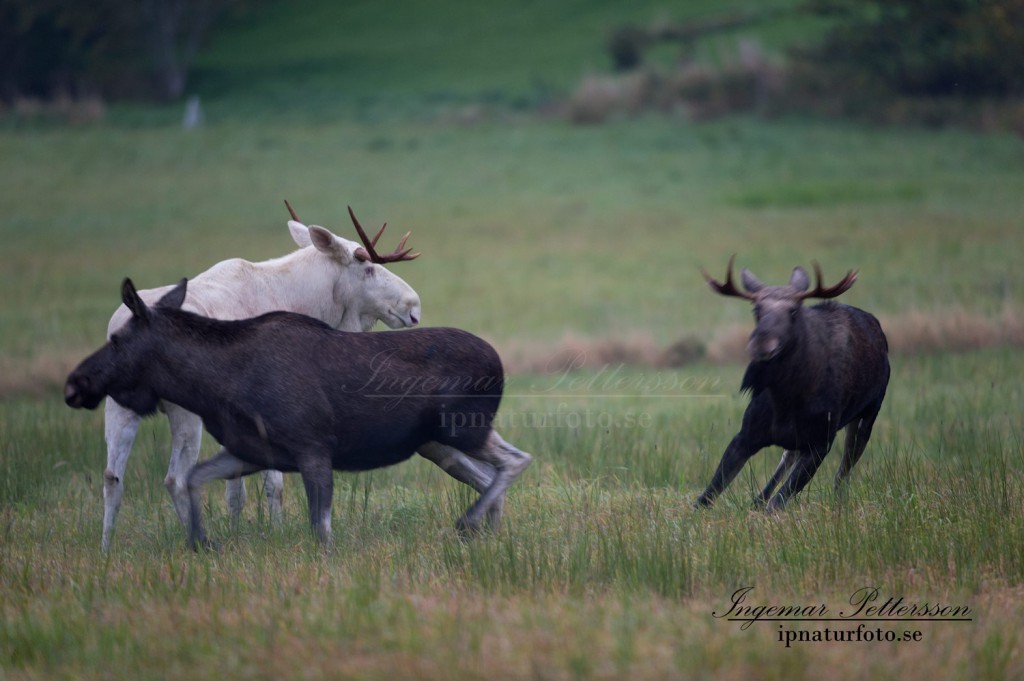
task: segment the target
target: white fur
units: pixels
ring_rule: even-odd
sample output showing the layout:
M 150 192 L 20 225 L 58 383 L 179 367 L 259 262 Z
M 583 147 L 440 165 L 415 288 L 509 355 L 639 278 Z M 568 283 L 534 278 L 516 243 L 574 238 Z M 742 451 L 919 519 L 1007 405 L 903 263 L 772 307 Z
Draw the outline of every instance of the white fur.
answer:
M 419 296 L 406 282 L 380 265 L 358 259 L 354 253 L 360 244 L 338 237 L 325 228 L 289 221 L 288 228 L 300 249 L 288 255 L 256 264 L 240 259 L 224 260 L 190 280 L 183 309 L 222 320 L 242 319 L 277 310 L 296 312 L 320 319 L 335 328 L 347 331 L 369 331 L 378 320 L 393 328 L 416 326 L 422 316 Z M 108 398 L 105 405 L 105 429 L 108 457 L 104 478 L 104 516 L 102 536 L 103 551 L 109 550 L 123 491 L 123 476 L 141 418 Z M 197 461 L 203 426 L 199 417 L 172 404 L 162 403 L 171 427 L 172 452 L 165 483 L 181 522 L 189 524 L 189 501 L 186 474 Z M 263 476 L 272 520 L 280 517 L 283 482 L 280 472 L 268 471 Z M 246 499 L 242 479 L 228 480 L 227 499 L 231 513 L 239 513 Z M 132 313 L 123 305 L 116 310 L 108 324 L 108 337 L 130 319 Z M 143 300 L 152 305 L 173 286 L 138 291 Z

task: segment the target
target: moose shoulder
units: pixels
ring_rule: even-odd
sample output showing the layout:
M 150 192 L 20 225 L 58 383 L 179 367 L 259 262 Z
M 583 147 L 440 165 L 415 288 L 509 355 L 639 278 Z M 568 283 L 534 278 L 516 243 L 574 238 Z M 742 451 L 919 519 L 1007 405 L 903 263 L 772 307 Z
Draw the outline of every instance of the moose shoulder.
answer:
M 787 286 L 765 286 L 747 268 L 742 271 L 743 290 L 737 288 L 732 277 L 733 258 L 729 260 L 725 284 L 704 275 L 713 290 L 723 295 L 743 298 L 753 302 L 756 323 L 747 346 L 750 361 L 740 387 L 752 393 L 739 433 L 730 442 L 709 484 L 694 505 L 709 506 L 734 478 L 747 460 L 764 447 L 775 445 L 784 449 L 781 461 L 757 500 L 772 509 L 780 508 L 810 481 L 831 447 L 838 430 L 846 428 L 845 449 L 834 482 L 837 491 L 862 454 L 885 395 L 890 372 L 886 338 L 876 318 L 863 310 L 829 301 L 806 309 L 801 303 L 808 298 L 831 299 L 851 288 L 857 275 L 851 271 L 836 285 L 823 289 L 820 267 L 815 262 L 816 288 L 809 290 L 809 277 L 803 268 L 795 268 Z M 785 482 L 776 493 L 775 489 L 791 469 Z
M 420 451 L 447 470 L 456 463 L 460 479 L 481 492 L 480 498 L 460 519 L 460 528 L 478 530 L 485 515 L 493 527 L 499 522 L 506 490 L 530 462 L 532 457 L 503 441 L 491 426 L 504 389 L 501 361 L 488 343 L 462 330 L 439 328 L 369 334 L 338 331 L 315 319 L 281 311 L 239 321 L 214 320 L 180 310 L 187 286 L 184 280 L 151 308 L 140 299 L 129 279 L 125 281 L 121 295 L 133 318 L 69 376 L 64 398 L 71 407 L 95 408 L 106 395 L 139 414 L 153 413 L 161 400 L 170 401 L 200 416 L 206 428 L 225 448 L 216 456 L 193 467 L 188 476 L 191 511 L 190 541 L 206 542 L 200 519 L 199 487 L 211 479 L 239 477 L 267 469 L 300 472 L 306 489 L 312 526 L 322 542 L 330 541 L 331 470 L 364 470 L 396 464 Z

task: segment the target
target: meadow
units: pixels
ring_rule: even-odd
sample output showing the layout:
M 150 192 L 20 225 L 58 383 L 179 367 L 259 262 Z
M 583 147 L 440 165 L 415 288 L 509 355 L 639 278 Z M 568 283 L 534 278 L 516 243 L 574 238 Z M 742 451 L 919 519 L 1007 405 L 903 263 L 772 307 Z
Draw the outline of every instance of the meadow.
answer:
M 532 13 L 504 23 L 483 15 L 453 40 L 441 30 L 458 3 L 441 3 L 438 16 L 383 22 L 374 3 L 308 3 L 309 12 L 290 18 L 271 8 L 244 18 L 205 52 L 195 83 L 207 103 L 207 125 L 186 132 L 166 110 L 125 106 L 94 127 L 7 125 L 0 128 L 0 291 L 0 678 L 491 678 L 998 679 L 1024 676 L 1024 445 L 1021 416 L 1024 411 L 1024 277 L 1017 261 L 1024 250 L 1024 143 L 1012 135 L 906 128 L 876 129 L 835 121 L 738 117 L 700 123 L 656 115 L 581 128 L 531 108 L 599 62 L 601 52 L 585 36 L 621 16 L 613 3 L 595 3 L 570 39 L 523 27 L 548 24 Z M 234 255 L 257 261 L 289 252 L 285 197 L 304 219 L 350 237 L 346 205 L 368 226 L 386 221 L 424 256 L 392 266 L 423 298 L 423 324 L 465 327 L 496 344 L 510 371 L 498 429 L 536 459 L 509 495 L 501 532 L 466 542 L 452 527 L 473 496 L 423 459 L 360 475 L 336 474 L 333 549 L 325 556 L 310 538 L 301 484 L 288 478 L 283 526 L 271 526 L 254 477 L 242 523 L 231 526 L 219 484 L 206 491 L 211 534 L 223 543 L 218 553 L 190 553 L 163 486 L 170 441 L 164 420 L 145 421 L 128 466 L 125 497 L 111 553 L 99 552 L 104 454 L 102 414 L 71 412 L 60 400 L 65 373 L 101 342 L 124 275 L 143 287 L 168 283 Z M 820 262 L 829 283 L 858 268 L 859 281 L 842 299 L 879 315 L 892 345 L 893 378 L 874 435 L 844 498 L 831 493 L 836 450 L 807 490 L 782 514 L 767 516 L 748 503 L 777 463 L 778 449 L 757 455 L 712 510 L 690 509 L 742 418 L 742 343 L 751 326 L 749 305 L 710 293 L 699 268 L 721 277 L 732 253 L 764 281 L 781 284 L 794 266 Z M 747 586 L 747 605 L 823 607 L 839 622 L 730 621 L 731 598 Z M 959 612 L 959 620 L 850 618 L 865 589 L 878 589 L 879 599 Z M 874 640 L 785 643 L 787 635 L 856 631 L 862 623 Z M 678 366 L 663 359 L 679 340 L 703 352 Z M 768 45 L 802 29 L 789 20 L 764 30 Z M 323 39 L 338 11 L 352 40 Z M 534 75 L 548 63 L 560 64 L 541 86 Z M 409 54 L 437 47 L 412 71 Z

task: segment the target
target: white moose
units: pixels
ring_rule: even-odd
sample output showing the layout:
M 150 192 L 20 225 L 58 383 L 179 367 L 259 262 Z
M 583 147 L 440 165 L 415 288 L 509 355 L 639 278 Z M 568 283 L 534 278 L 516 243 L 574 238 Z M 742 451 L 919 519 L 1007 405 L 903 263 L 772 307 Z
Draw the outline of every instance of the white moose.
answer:
M 379 255 L 374 248 L 386 225 L 370 240 L 349 207 L 349 214 L 364 245 L 341 238 L 321 226 L 302 224 L 286 200 L 292 219 L 287 223 L 292 237 L 300 248 L 289 255 L 255 264 L 239 258 L 222 261 L 190 280 L 183 309 L 222 320 L 242 319 L 277 310 L 307 314 L 343 331 L 369 331 L 378 320 L 393 329 L 416 326 L 422 316 L 419 296 L 405 281 L 380 265 L 418 257 L 404 248 L 408 233 L 391 254 Z M 107 397 L 105 408 L 105 435 L 108 456 L 104 479 L 104 512 L 101 548 L 108 552 L 123 494 L 123 476 L 141 417 Z M 197 462 L 202 436 L 202 419 L 176 405 L 164 402 L 162 408 L 170 422 L 172 448 L 169 468 L 164 481 L 180 520 L 188 527 L 190 511 L 186 480 L 189 469 Z M 438 452 L 436 457 L 423 453 L 455 477 L 488 480 L 494 472 L 482 472 L 469 464 Z M 282 473 L 268 470 L 263 476 L 271 519 L 280 520 L 283 483 Z M 245 502 L 245 489 L 241 479 L 229 480 L 226 493 L 228 509 L 236 518 Z M 124 304 L 115 311 L 108 325 L 107 338 L 132 318 Z M 173 285 L 138 292 L 148 305 L 157 302 Z

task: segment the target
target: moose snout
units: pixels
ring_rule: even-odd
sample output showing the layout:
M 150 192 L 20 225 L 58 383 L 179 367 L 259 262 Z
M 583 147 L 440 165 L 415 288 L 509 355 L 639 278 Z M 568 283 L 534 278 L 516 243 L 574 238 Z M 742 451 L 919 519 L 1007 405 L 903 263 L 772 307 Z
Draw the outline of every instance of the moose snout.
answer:
M 391 313 L 397 318 L 397 323 L 393 324 L 388 323 L 391 328 L 408 328 L 416 326 L 420 322 L 421 316 L 421 309 L 419 303 L 413 303 L 398 307 L 402 312 L 395 312 Z
M 746 349 L 751 360 L 759 362 L 768 361 L 777 355 L 781 347 L 781 343 L 777 337 L 761 334 L 755 332 L 749 339 Z
M 64 400 L 67 405 L 73 408 L 80 408 L 82 405 L 82 397 L 81 393 L 71 380 L 69 379 L 65 386 L 64 393 Z
M 76 409 L 81 408 L 94 409 L 99 403 L 103 396 L 96 396 L 90 388 L 90 382 L 88 377 L 72 375 L 68 379 L 65 385 L 64 394 L 64 401 L 68 406 Z

